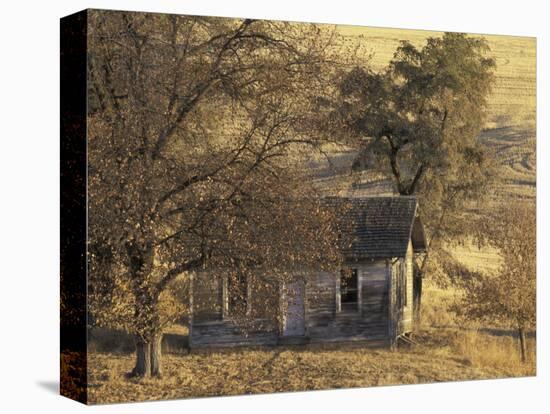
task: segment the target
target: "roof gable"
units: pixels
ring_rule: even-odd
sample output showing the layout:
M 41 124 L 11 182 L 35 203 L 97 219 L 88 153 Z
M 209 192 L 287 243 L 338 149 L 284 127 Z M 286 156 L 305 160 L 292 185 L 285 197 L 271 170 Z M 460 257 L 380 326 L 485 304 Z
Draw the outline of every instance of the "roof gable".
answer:
M 414 228 L 413 247 L 415 251 L 423 250 L 425 246 L 422 225 L 416 216 L 417 206 L 416 196 L 390 196 L 388 197 L 345 198 L 330 197 L 326 199 L 326 203 L 333 208 L 338 208 L 340 217 L 339 226 L 343 242 L 342 249 L 345 256 L 350 259 L 354 259 L 404 257 Z

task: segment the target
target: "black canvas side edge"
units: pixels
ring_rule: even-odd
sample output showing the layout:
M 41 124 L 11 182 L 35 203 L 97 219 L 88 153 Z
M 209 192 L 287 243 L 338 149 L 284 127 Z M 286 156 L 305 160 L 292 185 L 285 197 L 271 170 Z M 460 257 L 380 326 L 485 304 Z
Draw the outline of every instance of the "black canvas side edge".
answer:
M 87 50 L 87 10 L 60 19 L 60 193 L 60 295 L 60 351 L 61 355 L 60 376 L 60 394 L 83 403 L 87 403 L 87 356 L 86 319 L 87 257 L 86 252 L 87 220 L 87 164 L 86 142 Z

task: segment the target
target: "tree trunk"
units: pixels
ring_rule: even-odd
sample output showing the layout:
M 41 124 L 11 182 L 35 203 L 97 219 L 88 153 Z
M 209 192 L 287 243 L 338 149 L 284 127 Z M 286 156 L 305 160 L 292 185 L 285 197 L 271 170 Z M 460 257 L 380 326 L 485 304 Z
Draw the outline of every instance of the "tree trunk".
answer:
M 136 364 L 132 372 L 131 371 L 131 376 L 136 376 L 145 377 L 151 375 L 151 348 L 150 343 L 146 342 L 142 338 L 138 337 L 135 342 L 136 344 Z
M 161 377 L 162 375 L 161 355 L 162 333 L 156 335 L 151 343 L 151 376 Z
M 161 376 L 161 351 L 162 331 L 157 335 L 159 325 L 158 312 L 158 302 L 160 292 L 153 293 L 148 289 L 143 287 L 143 281 L 147 279 L 152 269 L 152 264 L 154 260 L 154 249 L 149 248 L 141 249 L 129 243 L 127 246 L 131 275 L 134 282 L 134 292 L 136 299 L 136 305 L 135 312 L 136 322 L 141 329 L 141 335 L 137 336 L 135 340 L 136 346 L 136 363 L 134 368 L 130 375 L 143 377 L 154 376 Z
M 162 377 L 161 350 L 162 339 L 163 335 L 161 334 L 156 335 L 150 340 L 145 340 L 138 336 L 135 341 L 136 347 L 136 360 L 135 367 L 129 375 L 135 377 L 147 377 L 151 376 Z
M 526 361 L 527 352 L 526 347 L 526 341 L 524 328 L 520 327 L 521 328 L 518 328 L 520 347 L 520 352 L 521 360 L 524 364 Z

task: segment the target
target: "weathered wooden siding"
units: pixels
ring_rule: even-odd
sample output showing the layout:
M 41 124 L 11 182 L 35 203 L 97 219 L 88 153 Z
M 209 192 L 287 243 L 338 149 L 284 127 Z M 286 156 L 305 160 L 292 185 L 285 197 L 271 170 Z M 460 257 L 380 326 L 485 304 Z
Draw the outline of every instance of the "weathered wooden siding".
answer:
M 410 245 L 406 258 L 381 260 L 355 263 L 349 263 L 348 266 L 357 269 L 359 288 L 359 302 L 356 310 L 337 310 L 337 295 L 339 275 L 325 272 L 318 272 L 307 278 L 305 288 L 305 333 L 310 342 L 329 342 L 363 340 L 388 340 L 392 334 L 399 334 L 412 329 L 412 246 Z M 222 290 L 223 285 L 222 278 L 217 279 L 203 275 L 195 275 L 193 279 L 193 316 L 191 320 L 190 345 L 194 347 L 207 346 L 212 347 L 242 345 L 273 345 L 279 342 L 280 329 L 277 313 L 279 309 L 279 289 L 276 283 L 259 279 L 252 283 L 250 291 L 250 312 L 251 322 L 224 316 Z M 391 324 L 390 305 L 396 303 L 396 278 L 395 269 L 398 262 L 403 264 L 402 269 L 407 272 L 407 306 L 398 314 L 394 308 L 394 315 L 397 319 L 393 330 Z
M 388 337 L 388 293 L 388 271 L 385 260 L 379 260 L 370 262 L 349 264 L 350 267 L 357 269 L 360 295 L 358 309 L 353 311 L 347 310 L 337 311 L 336 300 L 337 282 L 339 275 L 321 272 L 307 280 L 306 287 L 306 330 L 311 342 L 317 342 L 351 340 L 364 340 Z
M 203 346 L 212 347 L 234 346 L 241 345 L 276 345 L 278 338 L 278 330 L 276 324 L 269 320 L 256 319 L 250 322 L 244 322 L 227 318 L 222 320 L 198 323 L 194 323 L 190 340 L 190 347 L 199 347 Z
M 411 332 L 413 328 L 413 249 L 411 241 L 409 241 L 407 252 L 405 259 L 406 284 L 406 290 L 407 298 L 406 305 L 403 310 L 402 330 L 406 333 Z
M 250 314 L 252 321 L 224 316 L 222 291 L 223 277 L 216 278 L 206 274 L 199 273 L 193 276 L 192 292 L 193 292 L 191 325 L 189 342 L 191 347 L 197 347 L 206 346 L 211 347 L 243 345 L 263 345 L 276 344 L 278 335 L 278 328 L 276 318 L 278 303 L 278 290 L 268 281 L 257 279 L 251 280 L 249 299 L 250 303 Z
M 392 260 L 392 275 L 391 279 L 392 291 L 392 296 L 391 301 L 393 309 L 391 312 L 395 330 L 395 335 L 399 335 L 411 332 L 413 328 L 413 250 L 411 242 L 409 242 L 407 252 L 405 258 L 396 258 Z M 406 286 L 406 298 L 402 297 L 400 302 L 398 296 L 401 292 L 399 284 L 403 279 L 402 272 L 404 275 Z M 398 308 L 401 302 L 402 307 Z
M 388 335 L 392 338 L 392 344 L 398 334 L 400 328 L 399 323 L 399 311 L 397 305 L 398 283 L 397 285 L 398 275 L 398 270 L 397 272 L 398 264 L 398 259 L 393 259 L 389 264 L 390 269 L 388 277 L 389 279 L 389 298 L 388 302 L 389 310 Z

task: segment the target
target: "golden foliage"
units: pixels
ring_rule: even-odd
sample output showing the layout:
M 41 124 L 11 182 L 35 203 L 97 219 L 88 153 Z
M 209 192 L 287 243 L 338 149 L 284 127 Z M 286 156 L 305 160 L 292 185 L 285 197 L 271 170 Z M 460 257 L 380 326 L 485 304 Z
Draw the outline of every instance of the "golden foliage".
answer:
M 481 274 L 476 278 L 465 280 L 463 285 L 464 293 L 461 310 L 461 314 L 467 318 L 500 324 L 523 330 L 535 325 L 536 313 L 536 221 L 535 206 L 530 204 L 515 204 L 500 211 L 498 223 L 489 222 L 486 227 L 482 230 L 492 244 L 498 248 L 503 258 L 502 264 L 496 273 Z

